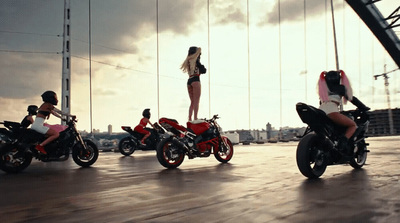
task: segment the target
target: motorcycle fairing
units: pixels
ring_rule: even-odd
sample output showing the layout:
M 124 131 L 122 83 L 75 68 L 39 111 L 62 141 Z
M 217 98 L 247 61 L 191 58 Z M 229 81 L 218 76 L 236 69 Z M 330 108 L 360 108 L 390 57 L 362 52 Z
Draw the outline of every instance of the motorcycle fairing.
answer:
M 334 132 L 342 132 L 346 129 L 345 128 L 340 126 L 335 125 L 329 117 L 323 111 L 312 106 L 304 103 L 297 103 L 296 105 L 296 109 L 298 113 L 299 116 L 303 122 L 304 123 L 308 124 L 309 128 L 318 134 L 320 134 L 324 135 L 328 137 L 331 137 Z
M 179 124 L 176 120 L 172 119 L 165 118 L 161 118 L 159 121 L 160 125 L 164 127 L 165 129 L 169 130 L 175 134 L 180 135 L 179 131 L 182 131 L 185 132 L 187 129 Z M 178 131 L 175 130 L 180 130 Z
M 203 122 L 197 123 L 187 122 L 187 128 L 191 130 L 197 135 L 199 135 L 203 133 L 209 129 L 210 128 L 210 124 L 208 122 L 204 121 Z

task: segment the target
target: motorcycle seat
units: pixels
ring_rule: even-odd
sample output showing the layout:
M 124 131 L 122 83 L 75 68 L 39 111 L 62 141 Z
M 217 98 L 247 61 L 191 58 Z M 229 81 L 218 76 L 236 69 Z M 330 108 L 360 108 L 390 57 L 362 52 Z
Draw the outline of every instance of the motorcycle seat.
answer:
M 322 121 L 329 123 L 333 122 L 329 119 L 329 118 L 324 111 L 321 110 L 310 105 L 308 105 L 304 103 L 297 103 L 296 105 L 296 109 L 300 117 L 303 122 L 304 123 L 313 125 L 314 124 L 318 124 Z

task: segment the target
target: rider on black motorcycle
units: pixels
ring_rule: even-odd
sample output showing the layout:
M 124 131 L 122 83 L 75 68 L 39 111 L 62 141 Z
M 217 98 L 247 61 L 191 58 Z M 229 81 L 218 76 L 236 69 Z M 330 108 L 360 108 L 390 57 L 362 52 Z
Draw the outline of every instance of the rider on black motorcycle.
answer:
M 54 107 L 58 104 L 58 99 L 56 93 L 52 91 L 45 91 L 41 96 L 44 102 L 39 108 L 34 122 L 30 128 L 42 134 L 45 134 L 47 138 L 41 143 L 35 146 L 35 149 L 44 154 L 48 154 L 44 148 L 44 146 L 59 137 L 59 132 L 47 126 L 44 126 L 44 120 L 49 118 L 51 114 L 61 119 L 63 115 L 64 116 L 75 117 L 75 116 L 68 114 L 62 113 L 64 112 Z
M 361 110 L 366 111 L 370 109 L 366 106 L 359 100 L 353 96 L 352 89 L 349 81 L 343 70 L 339 71 L 331 71 L 327 72 L 325 71 L 320 74 L 318 85 L 318 89 L 320 100 L 320 105 L 319 109 L 325 112 L 328 117 L 335 123 L 342 126 L 345 126 L 347 129 L 344 135 L 339 138 L 338 145 L 339 149 L 345 154 L 351 156 L 353 152 L 349 145 L 349 141 L 353 135 L 357 128 L 356 124 L 353 120 L 346 116 L 340 113 L 339 106 L 343 96 L 345 105 L 348 100 L 357 107 Z
M 38 115 L 37 114 L 38 107 L 35 105 L 29 105 L 27 109 L 28 113 L 28 115 L 24 117 L 24 118 L 21 122 L 21 127 L 26 128 L 27 128 L 34 122 L 33 117 L 34 116 Z
M 139 124 L 134 128 L 134 131 L 140 133 L 144 135 L 140 142 L 142 143 L 142 145 L 146 146 L 145 141 L 151 134 L 152 133 L 144 129 L 148 123 L 149 124 L 154 128 L 154 126 L 149 120 L 151 116 L 150 109 L 144 109 L 143 113 L 142 111 L 143 118 L 141 119 Z

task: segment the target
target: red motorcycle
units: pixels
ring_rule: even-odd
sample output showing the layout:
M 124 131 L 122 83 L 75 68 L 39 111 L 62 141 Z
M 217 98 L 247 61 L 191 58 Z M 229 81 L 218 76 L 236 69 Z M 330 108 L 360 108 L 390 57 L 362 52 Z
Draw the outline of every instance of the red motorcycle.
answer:
M 157 147 L 157 158 L 161 165 L 167 168 L 176 168 L 181 165 L 186 154 L 190 160 L 196 157 L 209 157 L 212 152 L 217 160 L 223 163 L 230 161 L 233 155 L 233 146 L 230 140 L 226 136 L 222 136 L 220 132 L 220 127 L 216 121 L 218 119 L 218 115 L 214 115 L 212 119 L 197 120 L 196 122 L 187 122 L 187 128 L 181 125 L 174 119 L 162 118 L 159 120 L 159 124 L 165 129 L 166 129 L 169 136 L 162 140 Z

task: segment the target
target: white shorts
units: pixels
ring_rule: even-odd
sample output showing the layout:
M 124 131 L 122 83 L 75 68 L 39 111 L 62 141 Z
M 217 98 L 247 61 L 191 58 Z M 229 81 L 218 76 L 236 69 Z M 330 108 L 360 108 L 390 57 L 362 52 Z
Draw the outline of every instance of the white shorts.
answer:
M 319 109 L 320 109 L 326 113 L 327 115 L 331 113 L 338 112 L 339 112 L 338 104 L 334 102 L 330 101 L 326 102 L 325 102 L 320 105 Z
M 40 117 L 36 117 L 34 122 L 31 127 L 31 129 L 36 131 L 42 134 L 46 134 L 49 129 L 50 128 L 43 125 L 45 120 L 45 119 Z

